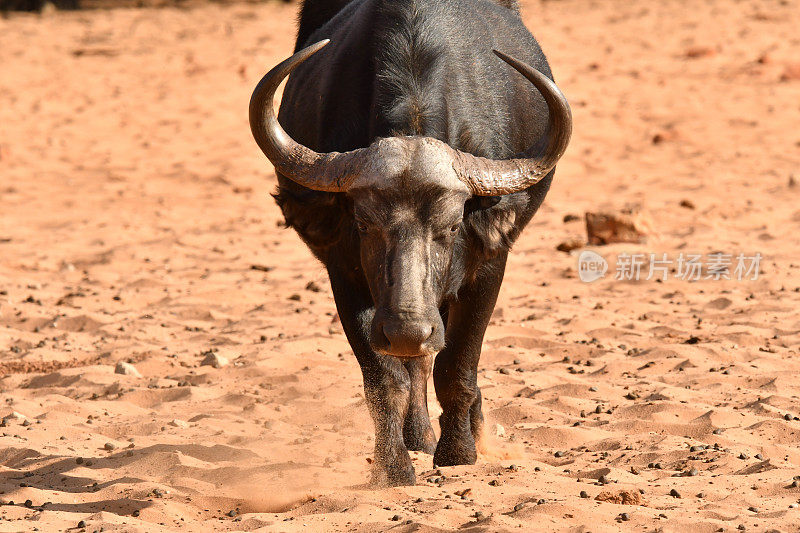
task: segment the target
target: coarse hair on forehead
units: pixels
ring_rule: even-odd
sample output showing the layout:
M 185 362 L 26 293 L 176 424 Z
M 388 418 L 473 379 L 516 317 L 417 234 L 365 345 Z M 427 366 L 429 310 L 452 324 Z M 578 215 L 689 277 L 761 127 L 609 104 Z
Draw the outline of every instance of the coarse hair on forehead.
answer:
M 452 189 L 436 183 L 428 183 L 423 181 L 415 183 L 410 186 L 403 186 L 409 184 L 401 184 L 397 187 L 351 189 L 349 193 L 354 201 L 354 211 L 357 216 L 377 222 L 387 223 L 397 214 L 406 215 L 423 222 L 439 218 L 456 219 L 462 215 L 464 203 L 469 199 L 469 194 L 459 189 Z

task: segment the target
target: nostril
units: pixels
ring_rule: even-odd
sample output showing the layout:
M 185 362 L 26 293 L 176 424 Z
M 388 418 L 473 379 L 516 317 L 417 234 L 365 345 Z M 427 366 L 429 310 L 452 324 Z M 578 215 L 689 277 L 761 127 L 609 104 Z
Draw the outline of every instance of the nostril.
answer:
M 379 329 L 381 336 L 382 334 L 381 344 L 388 347 L 391 346 L 390 333 L 391 332 L 387 331 L 387 327 L 388 326 L 384 325 Z

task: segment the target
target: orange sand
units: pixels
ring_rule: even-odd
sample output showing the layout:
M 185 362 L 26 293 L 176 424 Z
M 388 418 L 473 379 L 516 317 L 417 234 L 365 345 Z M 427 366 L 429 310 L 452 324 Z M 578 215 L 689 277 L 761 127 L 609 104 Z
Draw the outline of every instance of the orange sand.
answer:
M 92 530 L 432 531 L 471 527 L 470 531 L 734 531 L 741 523 L 750 531 L 798 531 L 800 488 L 789 486 L 800 469 L 800 378 L 800 183 L 800 134 L 799 7 L 795 0 L 597 2 L 566 0 L 523 3 L 524 19 L 540 40 L 575 111 L 575 134 L 545 205 L 515 248 L 479 369 L 491 442 L 477 465 L 431 470 L 431 456 L 415 453 L 418 486 L 365 491 L 373 433 L 362 395 L 360 372 L 337 322 L 326 276 L 293 232 L 279 228 L 280 213 L 270 197 L 276 178 L 250 137 L 246 109 L 251 90 L 266 69 L 291 53 L 296 6 L 275 3 L 13 15 L 0 21 L 0 292 L 0 417 L 19 412 L 0 429 L 0 502 L 0 531 L 65 531 L 84 519 Z M 598 251 L 763 253 L 758 281 L 600 281 L 588 285 L 577 280 L 576 257 L 554 250 L 559 242 L 584 234 L 581 221 L 562 223 L 563 216 L 633 205 L 647 215 L 651 230 L 646 244 L 599 247 Z M 199 365 L 208 350 L 216 350 L 231 363 L 219 369 Z M 615 504 L 623 497 L 597 494 L 642 491 L 640 505 Z M 114 374 L 119 360 L 130 360 L 143 377 Z M 440 414 L 431 391 L 431 416 Z M 696 467 L 698 476 L 678 476 Z

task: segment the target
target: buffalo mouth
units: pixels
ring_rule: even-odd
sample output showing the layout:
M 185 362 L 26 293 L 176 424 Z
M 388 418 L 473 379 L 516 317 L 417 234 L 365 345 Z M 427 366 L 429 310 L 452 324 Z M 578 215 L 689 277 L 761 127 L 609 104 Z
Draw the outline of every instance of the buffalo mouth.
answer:
M 434 355 L 444 347 L 444 326 L 441 318 L 438 313 L 388 313 L 378 310 L 372 323 L 370 340 L 372 347 L 376 352 L 401 358 L 411 358 Z

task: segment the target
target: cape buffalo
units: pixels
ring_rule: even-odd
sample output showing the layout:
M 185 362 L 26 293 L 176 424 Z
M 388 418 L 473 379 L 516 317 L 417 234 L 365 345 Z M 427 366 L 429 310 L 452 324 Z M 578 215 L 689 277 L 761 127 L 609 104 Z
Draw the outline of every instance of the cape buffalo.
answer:
M 257 144 L 275 167 L 280 187 L 275 197 L 287 221 L 327 269 L 341 323 L 362 370 L 365 396 L 376 429 L 374 482 L 398 485 L 416 483 L 408 449 L 432 453 L 435 466 L 474 464 L 483 421 L 477 371 L 482 342 L 503 278 L 509 248 L 541 205 L 571 134 L 572 120 L 568 103 L 551 78 L 550 68 L 536 40 L 523 25 L 515 0 L 306 0 L 302 6 L 295 54 L 268 72 L 256 87 L 250 103 L 250 125 Z M 426 383 L 432 369 L 436 396 L 442 408 L 438 443 L 431 425 L 426 402 Z M 275 90 L 290 73 L 277 118 L 272 107 Z

